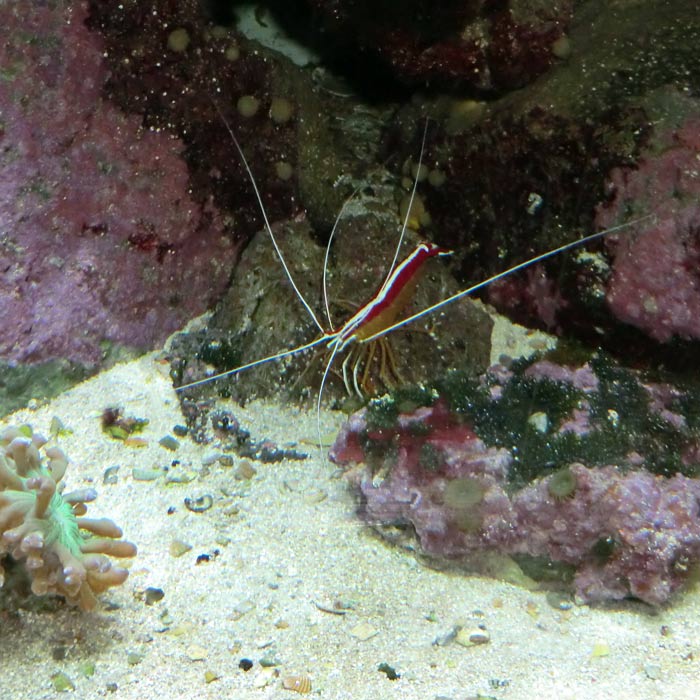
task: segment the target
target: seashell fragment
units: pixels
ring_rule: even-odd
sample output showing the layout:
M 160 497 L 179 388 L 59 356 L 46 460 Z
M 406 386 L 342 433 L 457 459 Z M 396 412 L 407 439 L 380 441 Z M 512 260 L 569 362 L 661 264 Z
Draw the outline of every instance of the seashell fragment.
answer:
M 211 508 L 213 504 L 213 496 L 206 494 L 197 498 L 186 497 L 183 502 L 188 510 L 195 513 L 200 513 L 205 512 Z
M 465 647 L 469 647 L 486 644 L 490 643 L 490 636 L 487 631 L 479 628 L 473 629 L 460 629 L 457 633 L 454 639 L 457 644 Z
M 350 630 L 350 634 L 361 641 L 366 641 L 378 634 L 378 630 L 368 623 L 366 622 L 360 622 Z
M 291 690 L 301 694 L 306 694 L 310 692 L 312 688 L 310 676 L 306 675 L 295 675 L 283 678 L 282 683 L 282 687 L 287 690 Z

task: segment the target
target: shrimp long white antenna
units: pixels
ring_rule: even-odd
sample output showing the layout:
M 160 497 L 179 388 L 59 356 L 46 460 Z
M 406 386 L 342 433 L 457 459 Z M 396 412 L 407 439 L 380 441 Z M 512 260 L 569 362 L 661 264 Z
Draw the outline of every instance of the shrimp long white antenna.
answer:
M 273 354 L 223 372 L 203 378 L 199 380 L 185 384 L 175 388 L 175 391 L 180 391 L 214 381 L 229 376 L 236 374 L 245 370 L 293 355 L 315 347 L 329 340 L 324 331 L 324 335 L 306 344 Z
M 333 320 L 331 316 L 328 291 L 327 276 L 331 246 L 333 241 L 339 224 L 346 209 L 362 188 L 363 184 L 356 186 L 352 193 L 345 199 L 336 218 L 327 242 L 323 266 L 322 286 L 323 290 L 323 298 L 326 315 L 330 329 L 334 328 Z
M 622 224 L 594 233 L 562 245 L 511 267 L 468 288 L 460 291 L 418 312 L 399 321 L 364 339 L 364 342 L 370 342 L 427 315 L 428 315 L 505 277 L 554 256 L 606 236 L 616 231 L 627 228 L 653 217 L 653 213 Z
M 241 146 L 230 125 L 216 101 L 209 94 L 209 98 L 214 106 L 231 137 L 240 157 L 251 183 L 264 221 L 265 227 L 268 233 L 287 277 L 297 297 L 303 305 L 311 318 L 321 332 L 326 332 L 310 305 L 305 298 L 298 287 L 288 266 L 274 234 L 267 215 L 262 198 L 252 171 Z
M 341 347 L 336 344 L 332 350 L 331 355 L 326 364 L 322 377 L 317 396 L 316 405 L 317 431 L 318 443 L 319 449 L 322 454 L 322 444 L 323 442 L 321 432 L 321 415 L 323 391 L 334 360 Z
M 401 232 L 396 245 L 394 255 L 384 280 L 383 285 L 387 284 L 396 266 L 405 237 L 418 185 L 418 175 L 421 166 L 425 148 L 429 121 L 426 119 L 418 162 L 418 171 L 414 179 L 407 210 L 402 225 Z M 324 305 L 330 329 L 335 328 L 330 312 L 330 307 L 328 294 L 327 275 L 331 247 L 339 224 L 346 209 L 362 188 L 364 184 L 359 184 L 344 201 L 333 225 L 326 247 L 323 268 L 323 277 L 322 281 Z
M 398 240 L 392 262 L 388 270 L 383 285 L 387 284 L 396 266 L 400 252 L 403 243 L 410 218 L 416 194 L 423 157 L 426 143 L 429 121 L 427 118 L 424 127 L 416 174 L 413 180 L 413 184 L 406 213 L 403 222 L 400 236 Z

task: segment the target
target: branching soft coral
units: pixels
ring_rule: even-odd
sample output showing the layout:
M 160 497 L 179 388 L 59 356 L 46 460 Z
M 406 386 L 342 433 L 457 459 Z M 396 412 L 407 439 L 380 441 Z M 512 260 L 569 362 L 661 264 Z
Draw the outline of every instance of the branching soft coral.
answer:
M 6 553 L 23 564 L 32 580 L 32 592 L 38 595 L 57 593 L 86 611 L 96 606 L 96 594 L 124 582 L 129 574 L 126 569 L 114 566 L 108 557 L 133 557 L 137 548 L 130 542 L 118 539 L 123 535 L 121 529 L 110 519 L 94 519 L 85 517 L 88 503 L 97 497 L 95 490 L 90 488 L 63 494 L 61 481 L 69 464 L 66 455 L 57 446 L 45 447 L 46 439 L 25 426 L 8 428 L 0 433 L 0 562 Z M 4 572 L 0 563 L 0 588 L 4 582 Z M 42 460 L 42 451 L 47 460 Z

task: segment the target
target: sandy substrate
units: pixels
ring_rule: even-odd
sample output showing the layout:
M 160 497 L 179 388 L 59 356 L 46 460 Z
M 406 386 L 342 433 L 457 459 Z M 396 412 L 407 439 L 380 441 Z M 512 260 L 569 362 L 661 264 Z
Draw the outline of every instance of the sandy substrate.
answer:
M 488 579 L 434 571 L 421 566 L 411 554 L 382 543 L 354 517 L 354 499 L 332 465 L 321 460 L 311 444 L 316 437 L 316 416 L 263 403 L 231 408 L 252 435 L 309 450 L 308 460 L 253 465 L 257 473 L 248 481 L 233 478 L 239 463 L 202 465 L 218 450 L 215 444 L 199 446 L 184 438 L 175 453 L 160 446 L 158 440 L 184 421 L 164 367 L 149 356 L 100 374 L 36 410 L 22 410 L 2 423 L 28 422 L 45 434 L 54 415 L 74 432 L 58 441 L 70 458 L 68 489 L 94 483 L 100 494 L 90 513 L 114 518 L 140 549 L 126 584 L 102 597 L 107 608 L 90 614 L 63 607 L 56 612 L 0 611 L 0 697 L 15 700 L 57 697 L 50 677 L 61 671 L 75 684 L 75 697 L 151 700 L 165 697 L 253 699 L 299 697 L 281 686 L 287 677 L 309 674 L 312 698 L 351 699 L 462 700 L 479 695 L 505 699 L 566 698 L 695 698 L 700 687 L 700 594 L 697 590 L 677 599 L 671 608 L 653 613 L 639 604 L 620 605 L 606 609 L 575 606 L 567 612 L 551 607 L 544 594 Z M 107 405 L 121 405 L 127 414 L 149 419 L 145 448 L 129 447 L 102 434 L 99 415 Z M 453 642 L 433 644 L 458 624 L 468 629 L 484 626 L 491 640 L 468 648 Z M 196 477 L 188 483 L 134 480 L 132 468 L 162 468 Z M 212 495 L 213 506 L 203 514 L 187 511 L 183 499 Z M 323 415 L 322 433 L 333 434 L 342 418 L 331 413 Z M 162 601 L 146 606 L 143 593 L 149 586 L 164 591 Z M 175 538 L 193 547 L 179 558 L 169 553 Z M 117 484 L 102 484 L 105 469 L 119 465 Z M 401 676 L 393 681 L 377 668 L 385 663 Z M 247 673 L 238 666 L 244 657 L 255 663 Z M 259 663 L 262 658 L 277 664 L 264 669 Z M 323 611 L 340 605 L 346 614 Z M 86 665 L 94 664 L 94 675 L 85 675 Z M 210 561 L 196 563 L 206 553 Z

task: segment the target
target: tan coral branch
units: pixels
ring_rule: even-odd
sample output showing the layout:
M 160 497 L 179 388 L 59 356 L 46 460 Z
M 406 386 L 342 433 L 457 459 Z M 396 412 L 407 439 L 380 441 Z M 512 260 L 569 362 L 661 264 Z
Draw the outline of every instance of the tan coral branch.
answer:
M 32 581 L 31 590 L 36 594 L 56 593 L 85 610 L 93 609 L 97 603 L 96 594 L 123 583 L 128 575 L 128 570 L 113 565 L 109 557 L 128 558 L 136 555 L 136 546 L 122 539 L 122 531 L 112 520 L 79 517 L 87 512 L 87 504 L 96 498 L 96 490 L 89 488 L 62 494 L 62 481 L 69 461 L 60 448 L 53 446 L 45 447 L 47 440 L 26 426 L 8 428 L 0 433 L 0 588 L 5 582 L 1 561 L 4 554 L 23 564 Z

